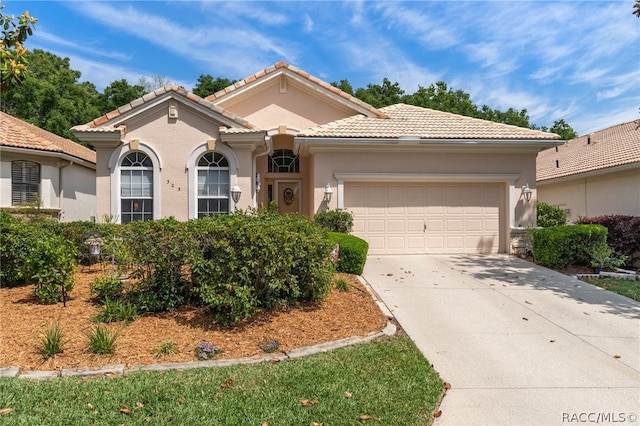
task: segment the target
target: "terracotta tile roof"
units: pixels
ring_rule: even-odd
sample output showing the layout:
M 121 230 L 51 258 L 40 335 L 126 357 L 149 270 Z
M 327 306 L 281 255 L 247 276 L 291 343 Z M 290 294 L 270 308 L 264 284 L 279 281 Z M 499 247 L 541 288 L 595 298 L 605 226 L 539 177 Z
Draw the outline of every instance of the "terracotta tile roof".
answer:
M 184 88 L 173 84 L 168 85 L 146 94 L 142 97 L 134 100 L 127 104 L 122 106 L 117 109 L 97 118 L 90 122 L 83 125 L 76 126 L 72 129 L 76 131 L 105 132 L 117 131 L 116 127 L 105 125 L 110 121 L 146 103 L 150 103 L 166 93 L 173 93 L 201 106 L 219 114 L 227 118 L 240 128 L 253 129 L 256 127 L 246 120 L 188 91 Z
M 381 110 L 377 109 L 355 97 L 327 83 L 292 65 L 285 62 L 279 62 L 275 64 L 241 80 L 226 88 L 207 97 L 206 100 L 213 102 L 219 101 L 229 94 L 243 87 L 256 82 L 266 77 L 271 74 L 285 69 L 317 86 L 349 101 L 368 111 L 373 115 L 382 118 L 386 118 L 386 116 Z
M 44 151 L 56 152 L 66 154 L 96 164 L 96 156 L 95 152 L 71 140 L 61 137 L 0 111 L 0 145 Z
M 573 139 L 558 147 L 545 150 L 539 153 L 537 159 L 537 181 L 541 181 L 615 167 L 636 163 L 640 166 L 640 130 L 638 122 L 635 120 L 620 124 Z
M 421 139 L 456 139 L 529 140 L 553 140 L 559 138 L 555 134 L 463 116 L 455 114 L 404 104 L 397 104 L 379 109 L 389 118 L 385 119 L 366 117 L 362 115 L 357 115 L 306 130 L 296 136 L 301 137 L 360 138 L 397 138 L 403 136 L 415 136 Z

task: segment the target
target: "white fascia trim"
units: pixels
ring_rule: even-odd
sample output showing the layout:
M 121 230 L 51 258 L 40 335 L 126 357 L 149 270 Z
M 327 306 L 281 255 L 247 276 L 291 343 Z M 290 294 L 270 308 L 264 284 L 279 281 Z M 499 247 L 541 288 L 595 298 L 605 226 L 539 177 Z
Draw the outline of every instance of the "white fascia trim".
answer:
M 26 148 L 12 147 L 3 145 L 0 150 L 0 152 L 4 152 L 32 156 L 37 156 L 60 159 L 65 161 L 69 161 L 75 164 L 79 165 L 95 170 L 96 168 L 96 164 L 89 161 L 78 158 L 65 153 L 61 153 L 56 151 L 43 151 Z
M 196 148 L 190 155 L 187 160 L 186 169 L 188 173 L 188 196 L 189 204 L 188 209 L 189 219 L 193 219 L 197 218 L 197 169 L 196 164 L 200 156 L 210 151 L 209 150 L 206 142 Z M 230 188 L 233 188 L 237 183 L 237 179 L 238 161 L 232 149 L 222 144 L 216 144 L 214 152 L 218 152 L 224 155 L 229 162 Z M 235 206 L 229 193 L 229 204 L 231 212 L 235 210 Z

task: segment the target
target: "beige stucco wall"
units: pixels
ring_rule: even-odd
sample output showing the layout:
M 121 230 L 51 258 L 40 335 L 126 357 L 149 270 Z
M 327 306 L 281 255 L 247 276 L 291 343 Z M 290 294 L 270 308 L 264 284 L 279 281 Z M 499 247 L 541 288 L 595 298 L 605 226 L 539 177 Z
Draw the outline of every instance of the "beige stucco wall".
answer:
M 64 222 L 79 221 L 88 221 L 96 218 L 96 187 L 95 170 L 74 164 L 64 167 L 61 171 L 61 185 L 62 193 L 60 198 L 61 202 L 61 209 L 60 220 Z
M 560 207 L 569 211 L 569 221 L 573 222 L 581 217 L 591 217 L 601 215 L 615 215 L 613 214 L 640 216 L 640 167 L 618 172 L 578 178 L 560 180 L 556 182 L 539 182 L 538 187 L 538 200 L 548 204 Z
M 334 103 L 329 103 L 324 99 L 310 96 L 310 92 L 302 89 L 288 79 L 285 93 L 280 93 L 279 78 L 259 92 L 255 93 L 249 98 L 232 98 L 220 102 L 220 106 L 246 119 L 253 124 L 264 129 L 273 129 L 285 124 L 288 128 L 300 131 L 322 123 L 326 123 L 343 118 L 354 115 L 355 111 Z

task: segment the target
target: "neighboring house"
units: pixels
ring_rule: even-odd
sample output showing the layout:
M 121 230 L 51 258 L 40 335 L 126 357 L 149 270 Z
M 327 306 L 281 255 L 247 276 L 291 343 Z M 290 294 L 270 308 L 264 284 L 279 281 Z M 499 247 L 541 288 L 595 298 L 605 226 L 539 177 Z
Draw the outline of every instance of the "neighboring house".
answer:
M 122 222 L 170 217 L 185 220 L 211 214 L 232 212 L 236 207 L 230 192 L 236 185 L 241 192 L 237 208 L 260 207 L 274 201 L 281 213 L 292 212 L 311 216 L 328 208 L 346 209 L 354 213 L 354 234 L 368 240 L 371 253 L 448 253 L 509 252 L 513 233 L 535 221 L 535 200 L 527 201 L 521 192 L 524 185 L 535 188 L 535 157 L 540 150 L 558 145 L 557 135 L 401 104 L 377 109 L 291 65 L 280 62 L 204 99 L 171 84 L 92 121 L 71 129 L 77 137 L 97 148 L 97 216 L 110 214 Z
M 639 122 L 635 120 L 617 125 L 570 140 L 560 146 L 542 151 L 538 154 L 537 171 L 538 200 L 551 205 L 559 206 L 567 211 L 571 222 L 583 217 L 590 217 L 602 215 L 625 215 L 640 216 L 640 133 Z
M 96 157 L 95 152 L 73 141 L 53 134 L 0 111 L 0 208 L 9 211 L 24 210 L 25 205 L 40 208 L 41 212 L 49 214 L 61 221 L 95 220 L 96 210 Z

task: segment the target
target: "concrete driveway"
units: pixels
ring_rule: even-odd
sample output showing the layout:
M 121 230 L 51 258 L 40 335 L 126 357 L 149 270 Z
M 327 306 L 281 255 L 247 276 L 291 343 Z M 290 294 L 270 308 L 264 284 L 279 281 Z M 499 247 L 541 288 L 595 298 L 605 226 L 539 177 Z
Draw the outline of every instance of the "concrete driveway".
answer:
M 413 255 L 368 257 L 363 276 L 443 379 L 452 385 L 441 405 L 442 414 L 434 425 L 510 425 L 615 424 L 640 425 L 640 303 L 508 255 Z

